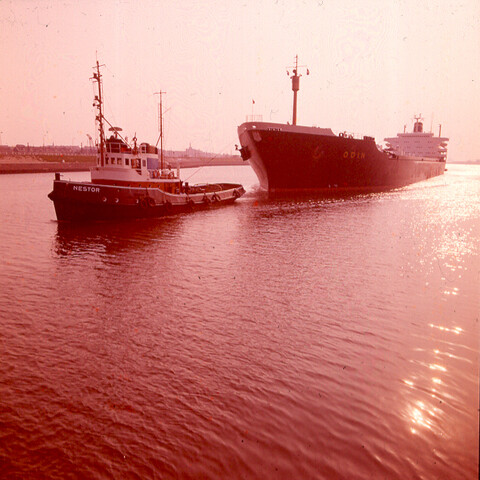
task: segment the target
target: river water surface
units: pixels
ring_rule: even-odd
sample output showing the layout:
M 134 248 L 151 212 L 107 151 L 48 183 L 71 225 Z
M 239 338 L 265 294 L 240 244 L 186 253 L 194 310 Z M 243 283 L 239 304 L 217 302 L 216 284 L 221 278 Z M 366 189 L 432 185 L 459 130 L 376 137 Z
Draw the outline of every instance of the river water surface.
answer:
M 241 479 L 477 479 L 478 472 L 480 166 L 449 165 L 446 175 L 391 192 L 340 199 L 268 199 L 258 190 L 256 177 L 250 167 L 214 167 L 182 172 L 190 183 L 219 180 L 243 183 L 248 193 L 231 206 L 157 220 L 73 226 L 58 224 L 48 195 L 54 174 L 0 176 L 0 477 L 10 479 L 167 479 L 174 478 Z M 66 174 L 75 180 L 88 179 L 88 173 Z

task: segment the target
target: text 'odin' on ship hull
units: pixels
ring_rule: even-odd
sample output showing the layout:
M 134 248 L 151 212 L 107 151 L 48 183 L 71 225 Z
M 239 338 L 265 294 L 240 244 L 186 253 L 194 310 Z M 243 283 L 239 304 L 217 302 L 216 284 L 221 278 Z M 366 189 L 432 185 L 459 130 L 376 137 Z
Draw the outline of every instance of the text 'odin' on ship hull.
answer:
M 262 188 L 272 193 L 293 191 L 360 192 L 379 191 L 403 186 L 443 174 L 445 169 L 445 161 L 438 159 L 396 154 L 379 150 L 372 137 L 366 137 L 362 139 L 350 138 L 341 134 L 337 136 L 329 129 L 260 122 L 248 122 L 238 126 L 238 133 L 241 145 L 241 153 L 244 160 L 248 160 L 258 177 Z

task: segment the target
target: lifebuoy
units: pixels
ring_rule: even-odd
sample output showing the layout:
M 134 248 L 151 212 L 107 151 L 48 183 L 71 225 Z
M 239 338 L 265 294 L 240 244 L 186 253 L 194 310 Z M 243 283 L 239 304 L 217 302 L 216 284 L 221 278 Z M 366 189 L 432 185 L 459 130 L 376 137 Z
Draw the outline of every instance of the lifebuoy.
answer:
M 171 171 L 168 175 L 168 176 L 170 179 L 174 178 L 174 173 L 172 172 Z

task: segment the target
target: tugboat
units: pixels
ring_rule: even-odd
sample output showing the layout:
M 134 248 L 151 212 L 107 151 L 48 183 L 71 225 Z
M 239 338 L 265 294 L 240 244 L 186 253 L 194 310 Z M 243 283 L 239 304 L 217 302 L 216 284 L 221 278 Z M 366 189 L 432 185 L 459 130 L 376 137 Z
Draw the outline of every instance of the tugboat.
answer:
M 272 194 L 280 193 L 317 192 L 324 194 L 343 194 L 366 193 L 397 188 L 443 174 L 445 170 L 447 137 L 433 137 L 433 133 L 424 133 L 420 118 L 416 119 L 414 134 L 400 134 L 395 138 L 384 139 L 388 142 L 388 148 L 384 150 L 378 147 L 373 137 L 365 136 L 358 138 L 347 132 L 334 133 L 330 128 L 322 128 L 297 125 L 297 95 L 300 79 L 298 60 L 296 55 L 291 78 L 293 94 L 293 124 L 270 123 L 258 121 L 248 121 L 238 126 L 238 134 L 241 146 L 239 150 L 243 159 L 249 161 L 259 180 L 261 188 Z
M 56 173 L 52 191 L 48 196 L 54 203 L 56 215 L 59 221 L 83 221 L 116 220 L 159 217 L 232 203 L 246 192 L 241 184 L 222 183 L 190 185 L 180 179 L 179 168 L 176 173 L 165 161 L 163 151 L 163 134 L 161 94 L 165 92 L 160 92 L 160 149 L 147 143 L 137 144 L 137 138 L 133 137 L 133 144 L 129 144 L 121 135 L 121 128 L 112 126 L 103 115 L 102 84 L 99 61 L 97 61 L 93 78 L 99 89 L 93 104 L 99 110 L 96 119 L 99 131 L 99 140 L 96 166 L 91 169 L 91 182 L 77 182 L 62 180 L 60 173 Z M 105 138 L 104 123 L 109 124 L 110 138 Z

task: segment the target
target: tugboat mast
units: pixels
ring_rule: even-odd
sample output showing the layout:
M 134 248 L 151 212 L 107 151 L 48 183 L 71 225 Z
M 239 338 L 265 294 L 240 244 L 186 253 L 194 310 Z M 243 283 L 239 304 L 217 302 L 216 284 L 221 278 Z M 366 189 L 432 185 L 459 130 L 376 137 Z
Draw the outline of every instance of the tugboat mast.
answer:
M 163 171 L 164 169 L 164 165 L 163 142 L 163 121 L 162 98 L 162 94 L 166 94 L 166 92 L 162 91 L 160 91 L 155 93 L 155 95 L 159 94 L 159 108 L 158 115 L 159 129 L 160 151 L 160 163 L 161 167 L 160 170 Z M 158 144 L 158 139 L 157 141 L 157 146 Z
M 98 114 L 95 119 L 99 122 L 100 146 L 100 152 L 101 166 L 103 167 L 105 164 L 105 138 L 103 121 L 103 117 L 102 104 L 103 104 L 102 97 L 101 81 L 100 66 L 97 59 L 96 66 L 96 71 L 93 75 L 93 80 L 97 82 L 98 88 L 98 95 L 95 96 L 93 106 L 96 106 L 98 109 Z
M 298 60 L 298 54 L 295 57 L 295 65 L 291 67 L 286 68 L 293 68 L 293 75 L 291 76 L 292 82 L 292 90 L 294 95 L 293 98 L 293 111 L 292 124 L 296 126 L 297 116 L 297 93 L 299 89 L 299 82 L 302 75 L 298 75 L 298 67 L 299 69 Z M 299 68 L 306 67 L 306 74 L 309 75 L 309 70 L 304 64 Z M 287 74 L 289 75 L 288 69 Z

